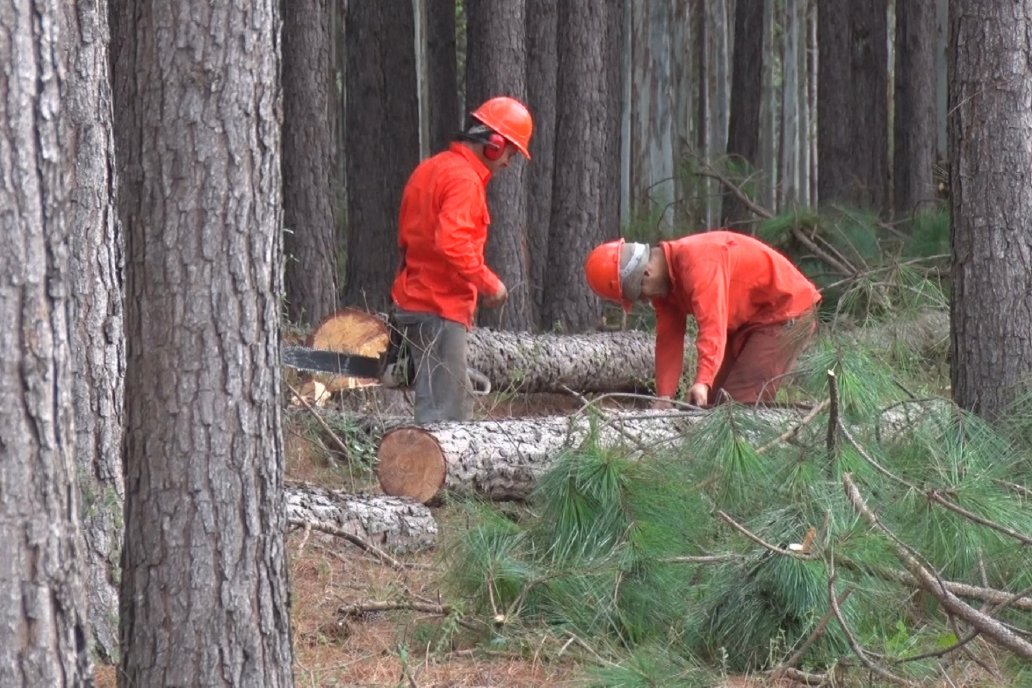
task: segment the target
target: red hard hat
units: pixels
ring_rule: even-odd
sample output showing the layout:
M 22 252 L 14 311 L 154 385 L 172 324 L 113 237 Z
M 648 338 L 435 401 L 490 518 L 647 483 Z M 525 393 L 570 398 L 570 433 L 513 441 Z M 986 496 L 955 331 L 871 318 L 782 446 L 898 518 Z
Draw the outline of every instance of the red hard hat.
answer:
M 589 253 L 584 265 L 585 274 L 588 284 L 597 295 L 605 299 L 620 302 L 625 310 L 630 310 L 632 304 L 622 296 L 620 274 L 620 261 L 624 242 L 622 238 L 599 245 Z
M 533 121 L 528 109 L 519 101 L 509 97 L 500 96 L 487 100 L 471 113 L 471 116 L 499 134 L 514 145 L 526 159 L 530 160 L 530 155 L 528 149 L 533 129 Z

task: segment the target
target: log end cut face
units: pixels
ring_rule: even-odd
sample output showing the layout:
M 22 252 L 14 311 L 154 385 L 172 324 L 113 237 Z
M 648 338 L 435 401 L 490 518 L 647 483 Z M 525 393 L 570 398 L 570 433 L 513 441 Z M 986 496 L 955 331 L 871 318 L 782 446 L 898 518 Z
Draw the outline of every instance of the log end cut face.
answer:
M 353 308 L 343 308 L 324 318 L 309 336 L 306 343 L 311 348 L 376 358 L 380 358 L 387 351 L 389 344 L 389 329 L 385 322 L 373 314 Z M 378 385 L 380 381 L 376 379 L 319 374 L 315 376 L 326 388 L 329 394 L 343 390 Z
M 431 434 L 420 428 L 408 427 L 392 430 L 383 437 L 377 452 L 377 466 L 376 471 L 379 483 L 386 495 L 408 497 L 426 503 L 438 493 L 444 484 L 447 468 L 444 454 L 438 442 Z

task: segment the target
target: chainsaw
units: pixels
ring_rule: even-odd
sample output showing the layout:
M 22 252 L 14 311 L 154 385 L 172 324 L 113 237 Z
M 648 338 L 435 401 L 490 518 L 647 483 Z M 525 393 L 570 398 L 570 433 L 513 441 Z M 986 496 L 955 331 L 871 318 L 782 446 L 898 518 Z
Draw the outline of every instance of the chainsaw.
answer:
M 343 352 L 316 349 L 300 346 L 284 346 L 281 351 L 281 363 L 294 369 L 343 376 L 378 380 L 384 386 L 390 388 L 409 388 L 415 378 L 415 364 L 404 341 L 398 330 L 392 328 L 388 349 L 379 358 Z M 483 373 L 471 368 L 466 368 L 473 394 L 484 395 L 491 392 L 491 382 Z

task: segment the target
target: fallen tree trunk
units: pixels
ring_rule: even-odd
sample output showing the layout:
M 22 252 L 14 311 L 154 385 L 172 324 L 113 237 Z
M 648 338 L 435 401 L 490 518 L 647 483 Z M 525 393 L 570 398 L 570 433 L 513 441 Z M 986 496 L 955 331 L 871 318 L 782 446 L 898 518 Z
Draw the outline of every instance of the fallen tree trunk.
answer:
M 292 483 L 285 488 L 288 522 L 292 526 L 308 527 L 330 533 L 348 534 L 373 547 L 395 553 L 408 553 L 433 548 L 437 539 L 437 524 L 430 511 L 425 505 L 403 497 L 376 495 L 351 495 L 307 484 Z
M 584 393 L 643 390 L 653 379 L 654 353 L 654 338 L 651 333 L 639 331 L 602 332 L 566 335 L 546 333 L 506 332 L 476 327 L 470 334 L 467 348 L 468 366 L 485 375 L 494 391 L 527 392 L 561 392 L 571 388 Z M 353 308 L 344 308 L 324 318 L 306 341 L 308 347 L 376 357 L 384 354 L 388 347 L 389 329 L 383 317 Z M 315 377 L 331 392 L 374 385 L 378 381 L 320 374 Z
M 555 392 L 571 389 L 582 393 L 642 390 L 650 386 L 654 372 L 654 338 L 651 333 L 636 331 L 604 332 L 577 334 L 541 334 L 474 329 L 469 335 L 467 360 L 469 366 L 478 370 L 489 379 L 494 391 Z
M 377 474 L 381 487 L 386 494 L 409 497 L 424 502 L 429 501 L 443 488 L 459 493 L 474 494 L 497 500 L 527 498 L 540 477 L 562 451 L 580 445 L 594 432 L 602 446 L 625 444 L 639 447 L 640 451 L 653 450 L 661 444 L 679 442 L 690 427 L 707 416 L 706 412 L 639 411 L 612 413 L 604 419 L 590 419 L 585 415 L 542 417 L 538 418 L 439 424 L 422 427 L 395 428 L 385 433 L 377 451 Z M 793 409 L 764 408 L 753 411 L 769 423 L 787 426 L 803 417 L 803 412 Z

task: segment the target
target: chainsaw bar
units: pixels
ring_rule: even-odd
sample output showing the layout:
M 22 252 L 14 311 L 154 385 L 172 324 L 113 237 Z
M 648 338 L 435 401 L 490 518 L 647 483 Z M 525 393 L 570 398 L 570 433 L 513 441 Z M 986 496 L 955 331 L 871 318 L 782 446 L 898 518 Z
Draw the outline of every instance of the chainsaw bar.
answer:
M 386 363 L 385 359 L 295 346 L 286 346 L 281 349 L 281 364 L 303 370 L 352 377 L 380 379 L 385 370 Z

